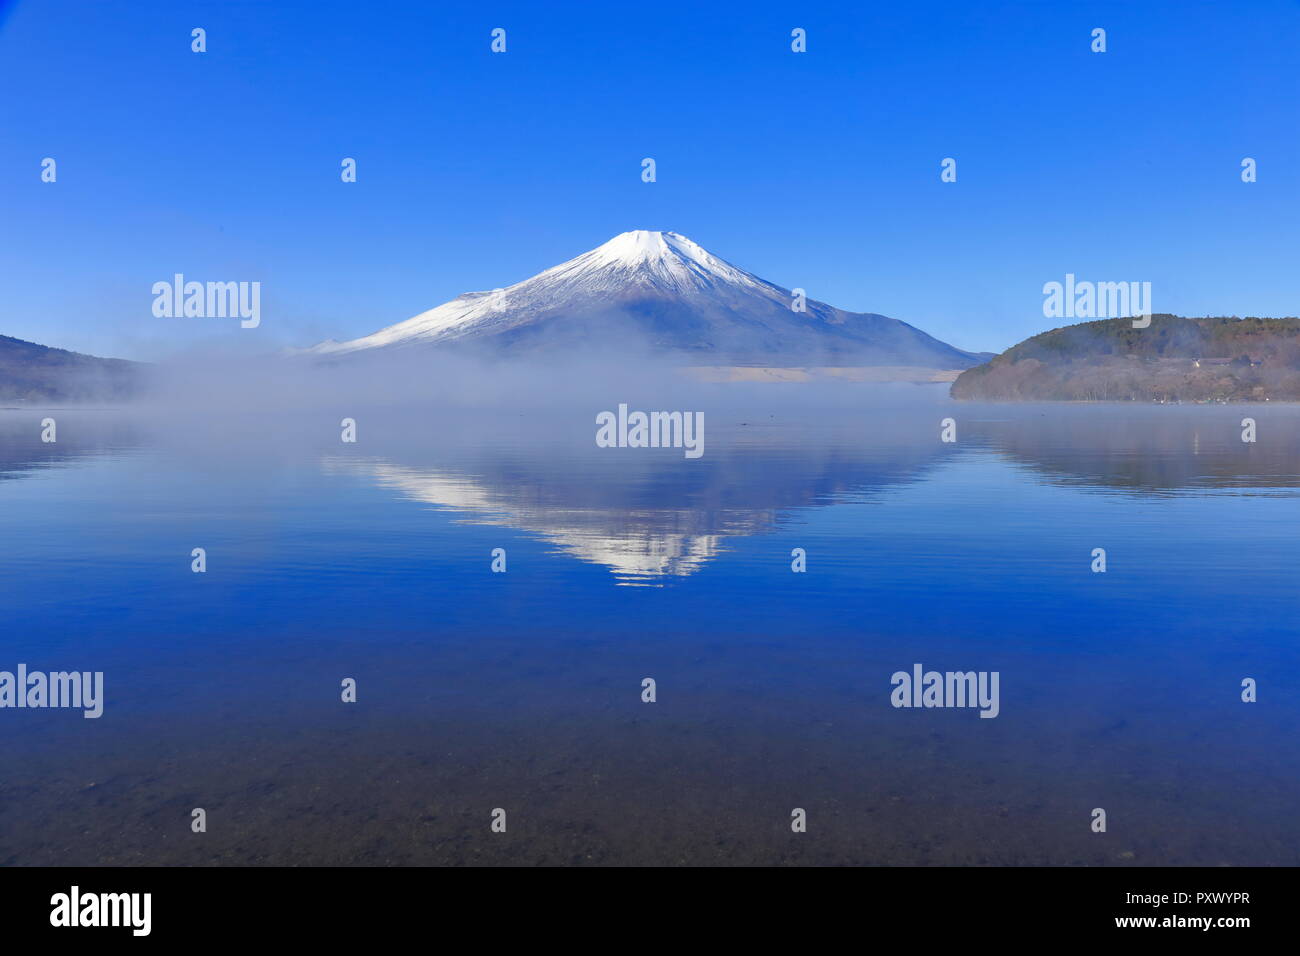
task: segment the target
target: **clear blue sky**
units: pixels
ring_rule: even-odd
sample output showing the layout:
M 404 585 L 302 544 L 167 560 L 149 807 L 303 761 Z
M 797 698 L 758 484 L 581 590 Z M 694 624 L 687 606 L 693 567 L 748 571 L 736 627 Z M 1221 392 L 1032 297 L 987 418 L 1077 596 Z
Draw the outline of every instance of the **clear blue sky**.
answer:
M 1044 328 L 1041 286 L 1072 271 L 1082 279 L 1152 281 L 1155 310 L 1186 314 L 1293 315 L 1300 311 L 1300 2 L 1145 3 L 631 3 L 627 4 L 0 0 L 0 333 L 93 353 L 150 358 L 193 344 L 270 347 L 366 334 L 467 291 L 508 285 L 633 228 L 677 230 L 742 268 L 842 308 L 896 316 L 962 348 L 1000 350 Z M 149 287 L 179 271 L 194 279 L 262 281 L 262 327 L 254 332 L 217 319 L 155 319 Z M 358 159 L 358 183 L 339 182 L 342 157 Z M 940 160 L 958 159 L 958 183 L 939 182 Z M 508 53 L 489 52 L 491 28 L 507 29 Z M 790 53 L 791 28 L 808 30 L 808 53 Z M 1108 30 L 1108 53 L 1089 51 L 1092 28 Z M 190 52 L 192 27 L 207 29 L 208 53 Z M 1259 182 L 1242 184 L 1239 162 L 1257 159 Z M 40 182 L 40 161 L 57 159 L 58 183 Z M 659 182 L 642 183 L 640 160 L 655 157 Z

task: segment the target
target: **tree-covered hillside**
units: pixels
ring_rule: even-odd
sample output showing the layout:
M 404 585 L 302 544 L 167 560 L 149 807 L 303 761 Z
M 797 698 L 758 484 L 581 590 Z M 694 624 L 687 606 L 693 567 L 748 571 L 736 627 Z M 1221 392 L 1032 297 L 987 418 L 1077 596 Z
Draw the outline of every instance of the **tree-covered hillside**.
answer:
M 1152 316 L 1150 327 L 1134 328 L 1132 318 L 1099 320 L 1051 330 L 1027 339 L 985 364 L 963 372 L 952 385 L 951 395 L 964 400 L 1179 401 L 1300 401 L 1300 319 L 1214 317 L 1187 318 L 1164 314 Z
M 0 401 L 43 402 L 94 402 L 123 400 L 134 394 L 138 388 L 140 365 L 125 360 L 105 359 L 41 345 L 6 336 L 0 336 Z

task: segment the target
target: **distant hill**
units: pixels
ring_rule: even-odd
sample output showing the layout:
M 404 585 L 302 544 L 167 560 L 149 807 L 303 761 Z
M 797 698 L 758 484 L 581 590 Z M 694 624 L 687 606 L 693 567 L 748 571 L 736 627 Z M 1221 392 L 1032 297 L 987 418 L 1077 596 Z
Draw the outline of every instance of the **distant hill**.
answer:
M 951 396 L 964 400 L 1018 401 L 1049 400 L 1082 401 L 1300 401 L 1300 318 L 1180 317 L 1162 313 L 1152 316 L 1149 328 L 1134 328 L 1132 318 L 1099 320 L 1051 330 L 1025 340 L 985 364 L 964 371 L 952 384 Z
M 0 336 L 0 402 L 95 402 L 123 400 L 133 396 L 138 388 L 141 365 L 125 360 L 101 358 L 41 345 L 6 336 Z

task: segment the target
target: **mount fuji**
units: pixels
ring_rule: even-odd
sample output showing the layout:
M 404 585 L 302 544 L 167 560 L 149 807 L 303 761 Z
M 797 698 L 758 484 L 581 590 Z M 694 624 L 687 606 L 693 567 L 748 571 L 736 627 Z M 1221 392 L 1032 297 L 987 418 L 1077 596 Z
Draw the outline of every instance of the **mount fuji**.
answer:
M 640 230 L 622 233 L 597 248 L 514 285 L 487 292 L 469 292 L 403 322 L 349 342 L 326 341 L 306 351 L 313 356 L 334 357 L 431 346 L 517 354 L 555 349 L 637 347 L 693 361 L 761 365 L 826 364 L 964 369 L 981 363 L 988 357 L 954 348 L 903 322 L 878 314 L 849 312 L 806 298 L 805 311 L 794 311 L 794 293 L 728 263 L 678 233 Z

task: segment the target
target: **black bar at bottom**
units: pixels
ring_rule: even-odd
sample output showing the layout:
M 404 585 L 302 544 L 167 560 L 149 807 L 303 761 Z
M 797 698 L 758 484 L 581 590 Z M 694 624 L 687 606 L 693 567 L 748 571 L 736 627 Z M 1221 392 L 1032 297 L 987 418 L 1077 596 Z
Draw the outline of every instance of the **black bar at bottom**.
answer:
M 7 942 L 20 939 L 186 943 L 291 942 L 298 947 L 317 941 L 328 946 L 390 938 L 395 934 L 466 929 L 496 937 L 504 933 L 534 933 L 533 943 L 561 936 L 575 941 L 588 930 L 611 942 L 608 932 L 624 924 L 630 940 L 684 941 L 673 926 L 695 924 L 736 937 L 845 929 L 861 940 L 892 929 L 926 940 L 1000 941 L 1090 937 L 1185 940 L 1196 937 L 1232 944 L 1244 934 L 1285 932 L 1293 914 L 1283 914 L 1293 893 L 1294 869 L 1169 868 L 1063 869 L 840 869 L 814 873 L 708 873 L 687 869 L 637 874 L 549 874 L 544 878 L 480 870 L 203 868 L 185 869 L 50 869 L 0 868 L 0 917 Z

